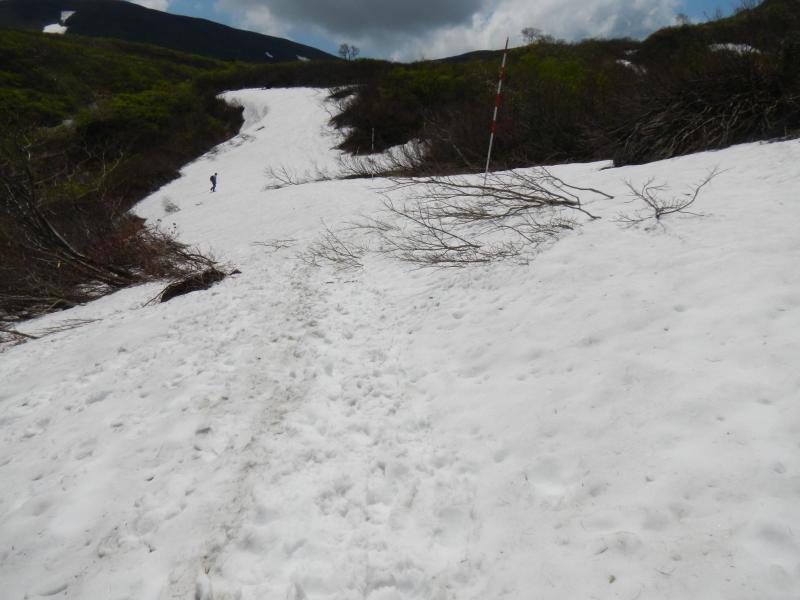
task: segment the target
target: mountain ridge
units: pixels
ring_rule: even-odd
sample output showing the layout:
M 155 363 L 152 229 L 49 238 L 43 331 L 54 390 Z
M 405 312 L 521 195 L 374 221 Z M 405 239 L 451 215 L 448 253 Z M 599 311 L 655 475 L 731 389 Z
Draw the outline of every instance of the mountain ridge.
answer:
M 258 63 L 272 63 L 308 60 L 336 60 L 334 56 L 316 48 L 278 37 L 242 30 L 201 18 L 173 14 L 147 8 L 122 0 L 0 0 L 0 27 L 41 31 L 47 26 L 59 23 L 62 11 L 75 11 L 66 21 L 67 34 L 112 38 L 155 45 L 175 50 L 223 60 L 235 60 Z

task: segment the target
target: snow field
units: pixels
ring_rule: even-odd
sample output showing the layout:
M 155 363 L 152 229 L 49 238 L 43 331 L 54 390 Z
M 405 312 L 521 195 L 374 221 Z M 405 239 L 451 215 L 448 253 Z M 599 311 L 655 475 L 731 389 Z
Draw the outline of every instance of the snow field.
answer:
M 417 270 L 379 254 L 367 254 L 362 271 L 313 269 L 295 257 L 320 235 L 322 221 L 332 227 L 380 209 L 380 181 L 330 181 L 270 190 L 267 166 L 301 175 L 338 168 L 321 92 L 310 90 L 247 90 L 227 94 L 246 107 L 242 134 L 184 168 L 182 176 L 141 203 L 136 211 L 225 258 L 243 271 L 209 290 L 143 308 L 159 287 L 146 285 L 30 324 L 31 331 L 77 317 L 98 321 L 2 352 L 0 364 L 0 582 L 9 598 L 371 599 L 598 598 L 795 599 L 800 588 L 800 414 L 798 410 L 800 331 L 799 142 L 753 144 L 641 166 L 609 170 L 604 163 L 555 167 L 564 181 L 598 188 L 618 196 L 589 206 L 601 218 L 564 237 L 533 259 L 460 270 Z M 664 227 L 622 227 L 613 217 L 636 208 L 626 202 L 624 181 L 665 180 L 680 190 L 717 166 L 723 171 L 696 203 L 703 217 L 666 216 Z M 209 193 L 208 176 L 219 171 L 218 193 Z M 165 197 L 181 210 L 165 213 Z M 288 247 L 258 245 L 284 239 Z

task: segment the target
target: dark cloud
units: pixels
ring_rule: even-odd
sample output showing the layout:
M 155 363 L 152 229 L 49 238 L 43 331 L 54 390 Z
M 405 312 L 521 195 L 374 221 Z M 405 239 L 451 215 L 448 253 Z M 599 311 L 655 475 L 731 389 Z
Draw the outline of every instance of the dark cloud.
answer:
M 316 40 L 327 40 L 327 48 L 336 48 L 341 41 L 358 44 L 364 56 L 405 60 L 442 57 L 478 49 L 502 47 L 506 37 L 510 37 L 512 46 L 522 44 L 521 29 L 530 26 L 555 36 L 571 40 L 589 37 L 643 36 L 671 22 L 683 0 L 372 0 L 216 0 L 217 9 L 226 13 L 240 26 L 270 34 L 299 39 L 312 37 Z
M 482 8 L 484 0 L 297 0 L 224 0 L 218 3 L 228 9 L 236 7 L 240 10 L 255 12 L 262 10 L 267 12 L 277 21 L 290 22 L 295 28 L 304 23 L 335 33 L 354 35 L 361 35 L 365 32 L 391 31 L 417 34 L 443 27 L 455 26 L 469 21 L 472 15 Z

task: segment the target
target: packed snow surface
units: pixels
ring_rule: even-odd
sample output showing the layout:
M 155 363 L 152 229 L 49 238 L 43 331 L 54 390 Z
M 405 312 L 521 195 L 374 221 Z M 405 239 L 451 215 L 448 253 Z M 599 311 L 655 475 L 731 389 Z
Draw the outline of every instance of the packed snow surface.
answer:
M 139 204 L 137 212 L 242 270 L 207 291 L 188 294 L 164 304 L 146 304 L 161 287 L 146 285 L 26 324 L 28 334 L 71 324 L 72 328 L 6 349 L 0 356 L 0 583 L 3 598 L 265 600 L 542 599 L 798 599 L 800 581 L 800 142 L 750 144 L 646 165 L 613 169 L 606 163 L 553 167 L 567 182 L 615 195 L 586 204 L 599 218 L 525 259 L 461 269 L 419 269 L 378 252 L 365 254 L 361 270 L 344 271 L 299 260 L 327 228 L 362 235 L 342 224 L 382 213 L 381 179 L 323 181 L 274 189 L 274 173 L 335 173 L 339 166 L 322 91 L 272 89 L 228 93 L 227 98 L 244 106 L 247 120 L 240 135 L 183 168 L 182 176 Z M 664 181 L 682 191 L 717 167 L 721 170 L 688 213 L 626 227 L 614 218 L 635 211 L 624 182 Z M 210 193 L 209 175 L 218 172 L 217 193 Z

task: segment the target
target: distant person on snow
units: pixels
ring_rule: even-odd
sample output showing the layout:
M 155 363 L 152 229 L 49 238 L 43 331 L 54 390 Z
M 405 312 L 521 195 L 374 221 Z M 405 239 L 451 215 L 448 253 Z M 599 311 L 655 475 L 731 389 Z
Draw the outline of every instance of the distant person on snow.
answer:
M 210 179 L 212 186 L 210 191 L 213 192 L 217 191 L 216 190 L 217 178 L 217 173 L 214 173 L 210 178 Z

